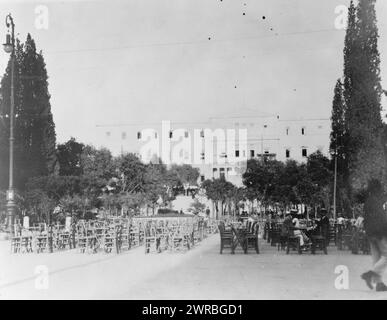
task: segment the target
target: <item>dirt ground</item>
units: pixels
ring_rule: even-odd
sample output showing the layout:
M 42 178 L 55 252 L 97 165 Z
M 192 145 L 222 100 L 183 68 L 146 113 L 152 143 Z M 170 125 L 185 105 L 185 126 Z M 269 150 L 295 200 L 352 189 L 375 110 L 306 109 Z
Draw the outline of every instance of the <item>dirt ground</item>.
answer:
M 229 250 L 225 250 L 223 254 L 219 255 L 219 234 L 214 234 L 186 253 L 177 253 L 145 254 L 143 246 L 120 254 L 82 254 L 75 250 L 58 252 L 51 254 L 11 254 L 9 241 L 0 241 L 0 299 L 184 299 L 339 299 L 387 299 L 387 293 L 377 293 L 368 289 L 360 278 L 360 274 L 368 269 L 371 261 L 370 256 L 354 255 L 345 251 L 338 251 L 333 247 L 329 247 L 328 255 L 305 253 L 299 256 L 295 251 L 288 255 L 262 240 L 260 244 L 260 254 L 251 251 L 246 255 L 241 251 L 237 251 L 235 255 L 231 255 Z

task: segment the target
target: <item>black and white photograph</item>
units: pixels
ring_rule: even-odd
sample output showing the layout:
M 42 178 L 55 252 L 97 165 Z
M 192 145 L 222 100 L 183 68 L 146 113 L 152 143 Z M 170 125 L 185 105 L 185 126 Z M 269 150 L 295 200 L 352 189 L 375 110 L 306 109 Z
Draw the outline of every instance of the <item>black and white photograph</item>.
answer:
M 208 315 L 247 315 L 242 301 L 287 300 L 387 300 L 387 0 L 0 0 L 0 182 L 0 300 L 126 300 L 141 302 L 138 318 Z M 173 306 L 173 301 L 191 301 L 183 308 Z

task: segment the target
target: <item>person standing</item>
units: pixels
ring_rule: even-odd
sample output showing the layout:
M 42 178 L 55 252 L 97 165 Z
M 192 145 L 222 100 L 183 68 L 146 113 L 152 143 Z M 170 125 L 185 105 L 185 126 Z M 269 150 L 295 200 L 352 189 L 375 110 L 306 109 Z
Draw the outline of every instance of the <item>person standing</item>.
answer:
M 361 277 L 366 283 L 369 288 L 373 289 L 374 282 L 376 285 L 376 291 L 387 291 L 387 286 L 383 283 L 382 278 L 384 272 L 387 268 L 387 217 L 382 205 L 385 203 L 385 196 L 382 184 L 377 180 L 371 180 L 368 185 L 367 196 L 364 206 L 364 228 L 370 243 L 371 253 L 373 261 L 373 265 L 372 269 L 362 274 Z

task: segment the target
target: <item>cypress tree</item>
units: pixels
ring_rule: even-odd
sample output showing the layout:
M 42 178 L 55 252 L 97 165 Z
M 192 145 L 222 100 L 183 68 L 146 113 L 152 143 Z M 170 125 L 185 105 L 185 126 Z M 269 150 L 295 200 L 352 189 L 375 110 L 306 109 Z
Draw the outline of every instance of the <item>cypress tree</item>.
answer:
M 50 96 L 48 91 L 47 72 L 42 52 L 37 52 L 35 43 L 30 34 L 28 34 L 26 41 L 22 46 L 18 41 L 16 52 L 15 75 L 15 143 L 14 151 L 15 181 L 15 187 L 22 191 L 26 182 L 30 177 L 42 176 L 54 173 L 54 169 L 56 164 L 56 153 L 55 148 L 56 142 L 55 127 L 51 111 Z M 4 99 L 4 112 L 9 114 L 10 80 L 10 68 L 8 67 L 1 83 L 1 92 Z M 6 139 L 1 138 L 0 143 L 0 148 L 5 151 L 1 158 L 0 177 L 8 176 L 8 163 L 9 149 L 7 140 L 9 136 L 7 132 Z M 5 130 L 9 133 L 9 128 L 7 124 Z M 6 187 L 3 182 L 2 188 Z
M 337 157 L 338 167 L 338 171 L 342 173 L 346 170 L 346 162 L 345 164 L 347 150 L 346 149 L 346 136 L 345 109 L 345 104 L 343 92 L 343 85 L 338 78 L 334 91 L 334 97 L 332 107 L 331 124 L 332 130 L 330 136 L 330 151 L 331 155 Z
M 353 16 L 354 12 L 352 7 L 350 14 L 348 30 L 346 41 L 344 73 L 345 78 L 344 93 L 346 104 L 346 120 L 348 133 L 349 165 L 351 186 L 358 190 L 363 189 L 371 178 L 379 179 L 384 175 L 385 167 L 384 151 L 382 141 L 381 97 L 382 93 L 380 74 L 380 60 L 377 42 L 378 38 L 378 30 L 376 24 L 375 0 L 360 0 L 356 12 L 356 17 Z

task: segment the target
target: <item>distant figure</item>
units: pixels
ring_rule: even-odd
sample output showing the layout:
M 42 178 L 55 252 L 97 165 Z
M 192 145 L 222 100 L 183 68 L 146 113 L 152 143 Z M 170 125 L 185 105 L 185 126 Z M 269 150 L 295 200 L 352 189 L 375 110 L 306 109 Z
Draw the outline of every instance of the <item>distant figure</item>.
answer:
M 387 291 L 387 286 L 383 283 L 382 278 L 384 272 L 387 268 L 387 217 L 382 205 L 385 203 L 385 196 L 383 191 L 383 187 L 380 181 L 374 179 L 369 182 L 367 193 L 367 196 L 364 207 L 364 228 L 370 243 L 373 265 L 371 270 L 362 274 L 361 277 L 366 283 L 369 288 L 374 289 L 373 284 L 376 283 L 376 291 Z
M 339 225 L 343 225 L 345 221 L 344 217 L 340 214 L 339 213 L 337 220 L 337 224 Z
M 364 217 L 360 214 L 359 214 L 356 220 L 354 226 L 358 229 L 356 230 L 360 230 L 363 229 L 364 225 Z

